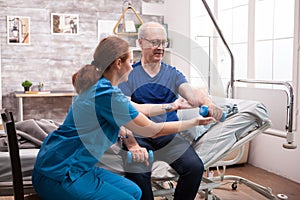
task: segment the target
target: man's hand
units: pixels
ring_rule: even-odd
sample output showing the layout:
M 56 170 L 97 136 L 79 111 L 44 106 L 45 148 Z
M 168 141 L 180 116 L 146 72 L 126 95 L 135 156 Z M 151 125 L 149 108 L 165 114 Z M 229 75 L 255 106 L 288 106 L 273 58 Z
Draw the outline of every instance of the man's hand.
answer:
M 128 129 L 124 128 L 126 127 L 121 127 L 120 134 L 123 138 L 122 141 L 123 143 L 131 153 L 133 162 L 138 162 L 145 163 L 146 166 L 150 165 L 149 164 L 149 155 L 146 148 L 139 146 L 139 145 L 134 137 L 133 132 Z M 125 137 L 123 136 L 126 135 Z
M 223 115 L 223 110 L 219 107 L 214 104 L 210 104 L 208 105 L 209 109 L 209 115 L 207 115 L 215 118 L 215 119 L 219 121 L 222 117 Z
M 149 165 L 149 155 L 147 149 L 143 147 L 138 146 L 140 145 L 134 145 L 136 146 L 132 146 L 129 150 L 132 154 L 133 162 L 138 162 L 145 163 L 146 167 L 147 166 Z

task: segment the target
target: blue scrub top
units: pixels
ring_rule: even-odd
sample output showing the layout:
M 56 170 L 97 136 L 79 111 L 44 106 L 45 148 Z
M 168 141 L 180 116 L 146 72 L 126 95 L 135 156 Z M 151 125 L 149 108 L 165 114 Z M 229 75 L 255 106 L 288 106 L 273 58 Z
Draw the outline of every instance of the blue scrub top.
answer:
M 92 86 L 86 91 L 76 96 L 71 106 L 64 122 L 59 128 L 48 135 L 40 149 L 35 166 L 35 170 L 48 177 L 58 181 L 62 181 L 67 177 L 74 180 L 80 176 L 85 172 L 90 170 L 101 158 L 104 153 L 112 144 L 116 142 L 120 129 L 119 127 L 129 122 L 137 116 L 138 112 L 124 95 L 118 87 L 114 87 L 106 78 L 101 78 L 97 83 Z

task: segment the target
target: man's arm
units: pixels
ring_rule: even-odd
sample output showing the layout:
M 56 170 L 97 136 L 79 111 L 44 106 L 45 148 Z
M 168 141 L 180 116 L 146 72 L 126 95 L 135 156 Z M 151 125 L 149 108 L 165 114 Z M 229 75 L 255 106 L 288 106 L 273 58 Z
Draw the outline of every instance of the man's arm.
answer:
M 188 103 L 194 107 L 198 107 L 202 105 L 207 105 L 209 108 L 209 116 L 213 116 L 214 118 L 218 120 L 222 118 L 223 114 L 223 110 L 213 103 L 207 92 L 204 88 L 195 87 L 188 83 L 184 83 L 179 86 L 179 93 L 183 98 L 187 100 Z
M 187 100 L 189 104 L 190 104 L 194 107 L 198 107 L 202 105 L 205 105 L 212 104 L 212 102 L 210 98 L 204 88 L 195 87 L 188 83 L 184 83 L 179 86 L 179 93 L 183 98 Z
M 131 101 L 131 102 L 138 111 L 149 117 L 150 116 L 154 116 L 163 114 L 167 112 L 170 112 L 181 109 L 188 109 L 193 107 L 185 100 L 186 99 L 180 98 L 178 99 L 172 103 L 160 104 L 139 104 Z

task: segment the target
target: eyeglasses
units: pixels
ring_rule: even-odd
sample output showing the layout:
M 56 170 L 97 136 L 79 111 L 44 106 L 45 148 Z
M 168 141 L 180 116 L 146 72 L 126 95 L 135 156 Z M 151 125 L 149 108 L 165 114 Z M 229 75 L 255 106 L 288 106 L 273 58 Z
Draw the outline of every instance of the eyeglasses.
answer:
M 147 41 L 147 42 L 151 43 L 154 48 L 159 48 L 157 47 L 162 46 L 164 48 L 168 47 L 169 42 L 165 40 L 153 39 L 155 40 L 149 40 L 145 38 L 142 38 L 142 39 Z

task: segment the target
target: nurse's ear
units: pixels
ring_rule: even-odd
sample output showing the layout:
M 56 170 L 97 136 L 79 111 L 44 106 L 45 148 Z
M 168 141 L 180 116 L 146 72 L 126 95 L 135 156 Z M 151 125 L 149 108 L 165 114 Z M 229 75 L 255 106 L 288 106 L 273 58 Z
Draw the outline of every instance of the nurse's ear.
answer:
M 117 59 L 116 59 L 114 63 L 115 65 L 118 70 L 121 69 L 122 63 L 121 59 L 119 58 Z

